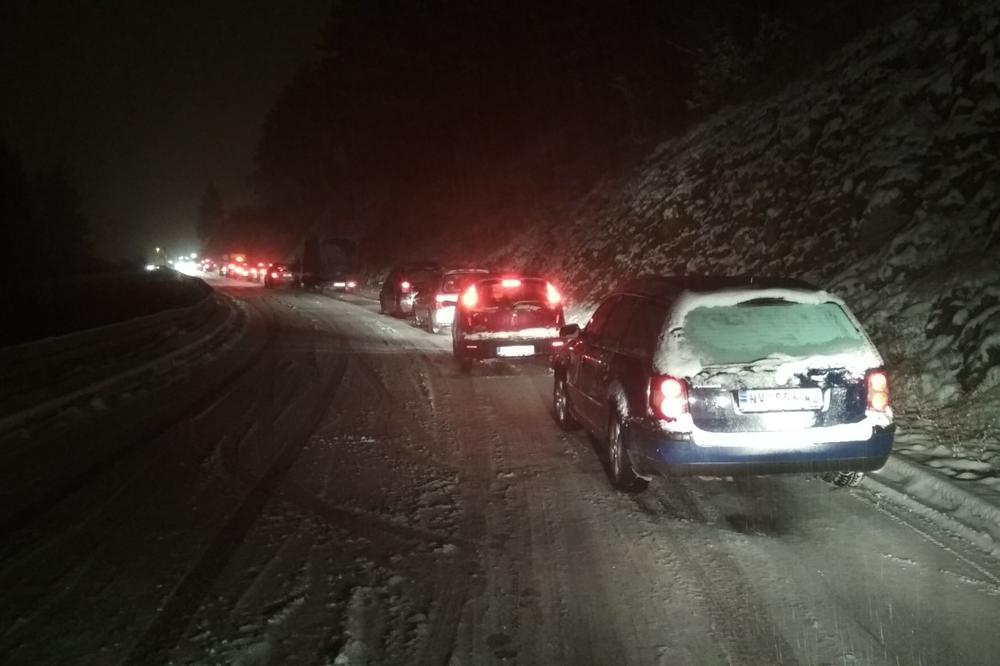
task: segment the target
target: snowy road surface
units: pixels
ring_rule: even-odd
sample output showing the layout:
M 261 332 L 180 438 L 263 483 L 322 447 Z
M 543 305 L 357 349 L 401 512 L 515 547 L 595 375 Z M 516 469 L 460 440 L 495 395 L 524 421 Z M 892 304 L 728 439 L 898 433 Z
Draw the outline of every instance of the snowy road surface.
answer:
M 96 458 L 90 468 L 40 489 L 32 478 L 31 501 L 6 509 L 0 551 L 0 662 L 21 664 L 148 663 L 338 664 L 397 663 L 489 664 L 870 663 L 912 664 L 995 663 L 1000 653 L 1000 566 L 974 548 L 863 489 L 838 490 L 819 480 L 801 477 L 763 478 L 748 484 L 722 480 L 656 480 L 646 494 L 634 498 L 611 490 L 596 446 L 584 434 L 564 434 L 554 426 L 549 411 L 551 376 L 541 365 L 486 365 L 465 377 L 452 362 L 448 335 L 434 336 L 383 315 L 368 301 L 241 286 L 222 280 L 215 284 L 246 303 L 251 321 L 239 362 L 208 366 L 225 376 L 212 383 L 196 372 L 187 384 L 150 392 L 148 433 L 86 430 L 48 446 L 47 459 L 57 471 L 64 451 Z M 177 400 L 182 390 L 190 405 L 160 424 L 164 401 Z M 105 438 L 131 437 L 111 447 Z

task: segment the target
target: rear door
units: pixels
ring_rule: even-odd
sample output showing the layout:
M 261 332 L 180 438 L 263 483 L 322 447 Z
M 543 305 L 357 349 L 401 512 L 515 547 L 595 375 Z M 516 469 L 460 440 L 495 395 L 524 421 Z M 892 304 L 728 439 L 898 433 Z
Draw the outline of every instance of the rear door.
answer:
M 641 298 L 636 305 L 627 330 L 621 341 L 616 358 L 617 362 L 614 371 L 625 391 L 630 415 L 635 418 L 644 418 L 648 411 L 649 396 L 648 392 L 652 373 L 652 360 L 659 343 L 659 338 L 664 326 L 668 310 L 667 304 L 647 298 Z
M 538 279 L 522 279 L 508 278 L 483 281 L 477 284 L 479 304 L 473 318 L 473 331 L 508 332 L 516 332 L 539 328 L 549 329 L 558 328 L 562 323 L 562 308 L 549 306 L 546 299 L 546 281 Z
M 729 432 L 789 430 L 857 422 L 865 417 L 864 378 L 852 367 L 868 354 L 867 341 L 837 303 L 802 303 L 773 298 L 761 298 L 732 305 L 694 308 L 686 315 L 683 325 L 687 352 L 702 360 L 705 371 L 691 379 L 690 400 L 693 423 L 703 430 Z
M 585 360 L 593 353 L 593 346 L 589 341 L 597 338 L 609 319 L 612 310 L 619 299 L 619 296 L 611 296 L 600 303 L 588 322 L 577 338 L 570 342 L 571 352 L 566 370 L 566 377 L 570 399 L 574 406 L 578 416 L 587 422 L 590 412 L 588 408 L 589 399 L 584 382 L 589 373 L 581 373 Z
M 578 387 L 584 400 L 581 408 L 586 411 L 586 419 L 597 434 L 606 432 L 609 414 L 607 398 L 617 347 L 626 330 L 637 299 L 631 296 L 617 296 L 598 331 L 588 331 L 585 337 L 578 374 Z

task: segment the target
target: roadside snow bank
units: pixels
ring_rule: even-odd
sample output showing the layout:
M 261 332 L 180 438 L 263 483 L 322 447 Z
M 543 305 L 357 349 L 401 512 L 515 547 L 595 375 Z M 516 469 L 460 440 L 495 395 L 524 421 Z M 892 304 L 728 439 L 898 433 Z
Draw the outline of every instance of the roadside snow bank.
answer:
M 107 411 L 113 397 L 168 371 L 176 372 L 182 366 L 212 357 L 212 348 L 235 343 L 242 331 L 245 317 L 232 298 L 214 292 L 195 305 L 174 309 L 116 324 L 7 348 L 0 350 L 0 369 L 5 379 L 0 395 L 0 436 L 31 421 L 40 421 L 49 415 L 69 410 L 84 418 L 86 413 Z

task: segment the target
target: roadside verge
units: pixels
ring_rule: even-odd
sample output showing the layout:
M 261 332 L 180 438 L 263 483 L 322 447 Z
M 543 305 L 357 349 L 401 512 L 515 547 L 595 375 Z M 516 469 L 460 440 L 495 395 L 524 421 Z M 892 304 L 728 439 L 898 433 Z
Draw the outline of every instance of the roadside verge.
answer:
M 232 298 L 214 291 L 193 305 L 169 310 L 98 328 L 0 349 L 0 365 L 5 379 L 0 392 L 0 440 L 9 432 L 74 408 L 104 410 L 110 398 L 151 381 L 162 381 L 164 374 L 212 355 L 239 335 L 246 323 L 246 314 Z
M 927 466 L 908 460 L 904 455 L 893 453 L 883 468 L 866 476 L 863 484 L 875 493 L 884 497 L 891 502 L 917 514 L 968 540 L 994 557 L 1000 559 L 1000 493 L 987 486 L 973 482 L 958 482 Z

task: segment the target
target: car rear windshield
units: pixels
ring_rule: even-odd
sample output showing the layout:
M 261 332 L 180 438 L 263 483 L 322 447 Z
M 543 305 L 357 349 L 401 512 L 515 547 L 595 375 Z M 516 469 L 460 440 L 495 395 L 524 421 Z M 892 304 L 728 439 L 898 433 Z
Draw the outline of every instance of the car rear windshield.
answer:
M 469 282 L 476 279 L 480 279 L 484 276 L 484 272 L 465 272 L 463 273 L 450 273 L 444 276 L 441 291 L 445 293 L 457 293 Z
M 434 279 L 434 274 L 433 270 L 417 269 L 406 271 L 402 274 L 402 279 L 408 281 L 416 286 L 423 286 L 430 282 Z
M 545 303 L 547 299 L 546 281 L 539 279 L 499 280 L 486 281 L 478 284 L 479 306 L 486 308 L 508 306 L 524 303 Z
M 749 363 L 770 357 L 788 356 L 797 358 L 855 352 L 865 348 L 865 341 L 841 307 L 835 303 L 819 303 L 807 304 L 784 301 L 752 302 L 737 305 L 695 308 L 687 314 L 683 326 L 686 345 L 699 357 L 704 365 L 725 365 Z

